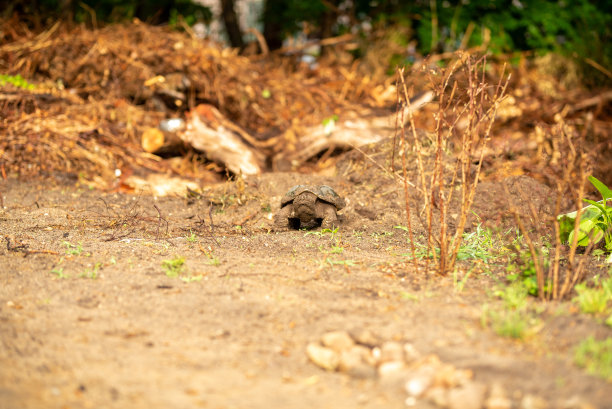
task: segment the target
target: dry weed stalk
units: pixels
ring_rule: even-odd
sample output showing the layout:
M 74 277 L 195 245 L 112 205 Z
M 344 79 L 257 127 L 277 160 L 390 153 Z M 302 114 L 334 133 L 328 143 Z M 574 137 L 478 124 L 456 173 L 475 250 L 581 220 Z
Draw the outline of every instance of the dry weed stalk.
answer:
M 573 140 L 570 130 L 564 123 L 560 123 L 552 130 L 551 137 L 553 148 L 551 165 L 557 169 L 556 190 L 556 196 L 554 212 L 548 219 L 544 219 L 536 211 L 528 197 L 519 189 L 518 193 L 522 201 L 528 203 L 532 222 L 537 238 L 533 237 L 534 233 L 529 230 L 523 221 L 525 215 L 521 215 L 513 202 L 508 187 L 504 184 L 504 189 L 509 200 L 509 208 L 526 243 L 536 274 L 539 298 L 543 300 L 554 300 L 563 299 L 583 277 L 584 263 L 593 246 L 594 240 L 577 259 L 578 237 L 578 231 L 583 205 L 583 200 L 587 176 L 590 172 L 588 165 L 589 161 L 586 153 L 580 150 Z M 573 240 L 569 245 L 565 272 L 562 285 L 560 278 L 563 245 L 560 238 L 560 228 L 559 221 L 556 216 L 561 213 L 561 201 L 569 192 L 577 210 L 574 228 Z M 547 255 L 541 240 L 548 236 L 544 227 L 552 225 L 553 229 L 553 244 Z
M 496 87 L 490 87 L 486 81 L 485 71 L 486 57 L 477 58 L 467 53 L 459 52 L 455 61 L 439 74 L 423 65 L 438 98 L 438 109 L 434 116 L 436 126 L 434 140 L 435 157 L 432 169 L 426 169 L 423 147 L 418 137 L 412 111 L 408 109 L 409 121 L 399 120 L 401 144 L 403 148 L 403 157 L 402 166 L 406 181 L 406 158 L 409 143 L 415 152 L 418 172 L 417 195 L 424 203 L 428 245 L 429 251 L 441 275 L 453 270 L 459 250 L 468 215 L 473 202 L 481 168 L 482 160 L 499 105 L 504 96 L 510 77 L 505 75 L 505 65 Z M 455 183 L 458 178 L 460 182 L 461 205 L 455 230 L 449 228 L 448 215 Z M 449 141 L 460 132 L 460 151 L 456 162 L 452 170 L 445 169 L 443 157 L 449 146 Z M 401 85 L 401 104 L 410 107 L 409 92 L 405 82 L 403 69 L 399 69 L 398 74 Z M 404 184 L 410 238 L 413 242 L 409 208 L 410 195 L 406 184 Z M 433 227 L 435 208 L 439 213 L 439 233 L 436 238 Z M 467 80 L 465 90 L 461 90 L 456 78 L 460 72 Z M 477 162 L 476 168 L 472 170 L 472 162 L 476 158 Z M 459 132 L 457 124 L 463 124 L 463 129 Z M 411 245 L 413 259 L 415 257 L 413 243 Z M 437 255 L 436 243 L 439 249 L 439 261 Z M 410 125 L 407 131 L 405 122 Z

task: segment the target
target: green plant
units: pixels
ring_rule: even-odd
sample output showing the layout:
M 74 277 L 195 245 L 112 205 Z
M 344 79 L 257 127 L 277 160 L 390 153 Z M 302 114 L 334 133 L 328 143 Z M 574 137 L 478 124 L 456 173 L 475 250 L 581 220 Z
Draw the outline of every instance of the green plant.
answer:
M 501 336 L 517 339 L 524 339 L 526 336 L 529 324 L 528 323 L 528 319 L 522 311 L 492 311 L 488 312 L 493 322 L 493 328 L 496 333 Z
M 468 279 L 471 275 L 472 274 L 472 270 L 466 272 L 461 280 L 459 280 L 458 276 L 458 272 L 456 268 L 453 272 L 453 285 L 455 289 L 456 292 L 462 292 Z
M 191 243 L 195 243 L 197 240 L 197 236 L 194 232 L 190 230 L 190 232 L 189 236 L 186 237 L 186 240 Z
M 457 256 L 457 260 L 478 259 L 488 263 L 493 259 L 497 257 L 492 250 L 500 247 L 495 241 L 491 230 L 483 228 L 480 223 L 472 233 L 464 233 L 463 238 L 463 242 L 459 248 Z
M 69 276 L 68 275 L 63 273 L 63 268 L 57 267 L 51 270 L 52 275 L 53 274 L 56 274 L 60 279 L 69 278 Z
M 18 88 L 29 90 L 36 88 L 33 84 L 29 83 L 23 78 L 19 74 L 15 76 L 9 75 L 0 74 L 0 87 L 8 83 Z
M 336 229 L 322 229 L 319 231 L 309 231 L 305 232 L 304 237 L 305 237 L 309 235 L 315 235 L 321 238 L 322 237 L 328 234 L 330 235 L 330 239 L 334 239 L 336 235 L 338 232 L 338 228 L 334 228 Z
M 581 367 L 586 368 L 587 372 L 591 374 L 596 375 L 608 380 L 612 380 L 612 338 L 607 338 L 604 340 L 598 341 L 591 336 L 580 343 L 576 349 L 574 359 L 575 363 Z
M 326 263 L 333 267 L 335 265 L 354 266 L 356 265 L 356 262 L 352 260 L 335 260 L 328 256 L 325 260 Z
M 324 128 L 324 131 L 325 135 L 329 135 L 334 131 L 337 120 L 338 122 L 338 117 L 337 115 L 333 115 L 333 116 L 323 119 L 322 124 Z
M 612 191 L 604 184 L 593 176 L 588 176 L 589 180 L 602 196 L 602 200 L 598 202 L 587 199 L 582 200 L 590 205 L 582 209 L 579 216 L 577 211 L 558 216 L 560 227 L 560 236 L 562 241 L 566 242 L 573 243 L 574 237 L 576 218 L 579 217 L 578 229 L 577 244 L 584 247 L 597 244 L 603 239 L 605 242 L 605 248 L 608 252 L 612 252 L 612 206 L 608 206 L 608 202 L 612 200 Z
M 86 270 L 78 276 L 81 278 L 87 278 L 96 279 L 98 276 L 98 272 L 101 267 L 102 267 L 102 263 L 98 262 L 94 264 L 93 268 Z
M 362 239 L 363 237 L 363 233 L 365 232 L 361 231 L 356 231 L 354 230 L 352 234 L 353 234 L 353 238 L 354 237 L 357 239 Z
M 320 231 L 309 231 L 304 234 L 304 238 L 309 235 L 315 235 L 322 239 L 325 235 L 329 235 L 330 240 L 326 245 L 322 244 L 318 246 L 319 251 L 326 254 L 339 254 L 343 252 L 344 248 L 342 245 L 341 237 L 338 233 L 338 228 L 332 229 L 323 229 Z
M 599 314 L 604 313 L 607 309 L 607 305 L 610 298 L 605 293 L 601 288 L 591 288 L 587 287 L 586 283 L 581 283 L 575 286 L 575 288 L 577 295 L 574 299 L 579 305 L 582 312 L 590 314 Z
M 340 246 L 331 244 L 330 249 L 328 250 L 323 249 L 323 246 L 319 246 L 319 250 L 322 252 L 325 252 L 329 254 L 340 254 L 343 252 L 344 248 Z
M 525 287 L 530 295 L 538 297 L 540 290 L 537 275 L 536 262 L 540 263 L 544 269 L 548 269 L 548 258 L 543 256 L 548 256 L 548 251 L 546 247 L 542 247 L 538 253 L 538 258 L 535 262 L 532 254 L 528 251 L 521 250 L 520 245 L 515 246 L 516 253 L 515 259 L 508 265 L 507 270 L 510 274 L 508 274 L 507 279 L 511 282 L 521 282 Z M 550 280 L 546 280 L 544 286 L 544 291 L 547 292 L 551 291 L 552 284 Z
M 521 282 L 516 282 L 509 285 L 500 287 L 494 291 L 494 295 L 498 297 L 504 301 L 504 306 L 506 309 L 517 310 L 523 310 L 527 308 L 528 302 L 528 288 Z
M 175 278 L 179 276 L 183 272 L 185 260 L 183 257 L 176 256 L 175 258 L 168 260 L 162 260 L 162 267 L 165 271 L 165 272 L 168 277 Z
M 211 255 L 207 264 L 214 266 L 218 266 L 221 264 L 220 259 L 216 256 Z
M 516 282 L 509 285 L 498 288 L 495 290 L 494 294 L 503 300 L 503 307 L 493 308 L 488 305 L 484 305 L 481 320 L 484 327 L 491 326 L 494 331 L 500 336 L 509 337 L 516 339 L 524 339 L 531 334 L 536 332 L 539 322 L 530 306 L 528 298 L 528 291 L 525 285 L 521 282 Z
M 582 312 L 590 314 L 603 314 L 608 312 L 608 306 L 612 298 L 612 275 L 601 281 L 596 276 L 593 280 L 593 286 L 589 286 L 584 282 L 577 285 L 574 287 L 578 295 L 572 300 L 578 303 Z
M 180 277 L 180 278 L 183 282 L 187 283 L 194 282 L 198 282 L 202 280 L 203 276 L 201 275 L 194 275 L 196 276 Z
M 413 294 L 406 291 L 400 291 L 399 294 L 400 298 L 404 300 L 415 301 L 419 301 L 419 295 Z
M 90 256 L 90 253 L 83 253 L 83 249 L 81 241 L 76 245 L 70 243 L 66 241 L 63 241 L 62 244 L 67 248 L 66 253 L 68 255 L 82 255 L 86 257 Z
M 457 260 L 468 260 L 472 259 L 481 260 L 486 263 L 490 263 L 499 257 L 504 251 L 501 245 L 493 237 L 492 230 L 483 228 L 480 223 L 472 233 L 464 233 L 462 243 L 458 250 L 457 256 Z M 418 259 L 434 259 L 433 254 L 427 246 L 415 242 L 415 254 Z M 433 247 L 437 258 L 440 254 L 440 247 Z M 408 231 L 407 227 L 403 226 L 394 226 L 394 228 Z M 403 256 L 411 257 L 404 253 Z

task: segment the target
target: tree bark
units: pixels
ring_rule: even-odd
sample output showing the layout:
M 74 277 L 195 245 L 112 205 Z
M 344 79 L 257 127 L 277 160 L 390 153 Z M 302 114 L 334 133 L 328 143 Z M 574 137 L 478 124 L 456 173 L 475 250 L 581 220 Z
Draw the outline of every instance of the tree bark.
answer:
M 245 44 L 243 38 L 238 19 L 235 9 L 235 0 L 220 0 L 221 6 L 221 16 L 225 26 L 226 32 L 228 36 L 231 46 L 237 48 L 243 48 Z
M 282 21 L 282 17 L 287 8 L 287 2 L 284 0 L 266 0 L 265 2 L 263 14 L 263 26 L 264 24 L 263 35 L 270 50 L 274 50 L 282 47 L 284 37 Z

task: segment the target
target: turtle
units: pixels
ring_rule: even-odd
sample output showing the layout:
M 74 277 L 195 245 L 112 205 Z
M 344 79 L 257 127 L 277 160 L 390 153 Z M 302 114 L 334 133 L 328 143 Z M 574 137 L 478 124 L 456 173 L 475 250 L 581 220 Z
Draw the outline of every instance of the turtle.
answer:
M 296 229 L 303 228 L 311 229 L 320 225 L 324 229 L 331 229 L 338 225 L 337 211 L 345 207 L 346 203 L 330 186 L 324 185 L 317 186 L 307 185 L 296 185 L 291 188 L 283 197 L 281 201 L 281 207 L 275 218 L 275 226 L 276 230 L 286 230 L 290 228 Z

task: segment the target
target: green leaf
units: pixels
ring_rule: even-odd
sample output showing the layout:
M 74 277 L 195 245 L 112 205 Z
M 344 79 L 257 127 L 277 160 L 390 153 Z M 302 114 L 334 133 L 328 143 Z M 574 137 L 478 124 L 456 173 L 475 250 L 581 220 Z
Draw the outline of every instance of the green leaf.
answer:
M 557 216 L 560 226 L 560 238 L 562 242 L 567 242 L 571 243 L 573 239 L 574 226 L 577 213 L 576 211 Z M 580 220 L 580 231 L 586 232 L 587 239 L 589 230 L 584 230 L 588 228 L 587 222 L 591 222 L 595 225 L 601 214 L 601 210 L 596 207 L 590 205 L 582 209 Z M 581 234 L 580 236 L 579 245 L 583 245 L 580 242 L 585 234 Z
M 595 244 L 600 241 L 603 237 L 603 232 L 598 226 L 597 219 L 588 219 L 580 222 L 579 228 L 578 243 L 579 246 L 588 246 L 592 238 Z M 568 241 L 570 244 L 573 242 L 574 234 L 574 229 L 569 234 Z
M 584 202 L 591 204 L 591 205 L 596 207 L 602 214 L 605 213 L 606 213 L 606 206 L 603 205 L 603 200 L 598 202 L 596 202 L 592 200 L 587 199 L 583 199 Z
M 589 176 L 588 178 L 589 180 L 593 185 L 600 193 L 601 194 L 603 199 L 607 202 L 608 200 L 612 199 L 612 190 L 611 190 L 603 183 L 593 176 Z

